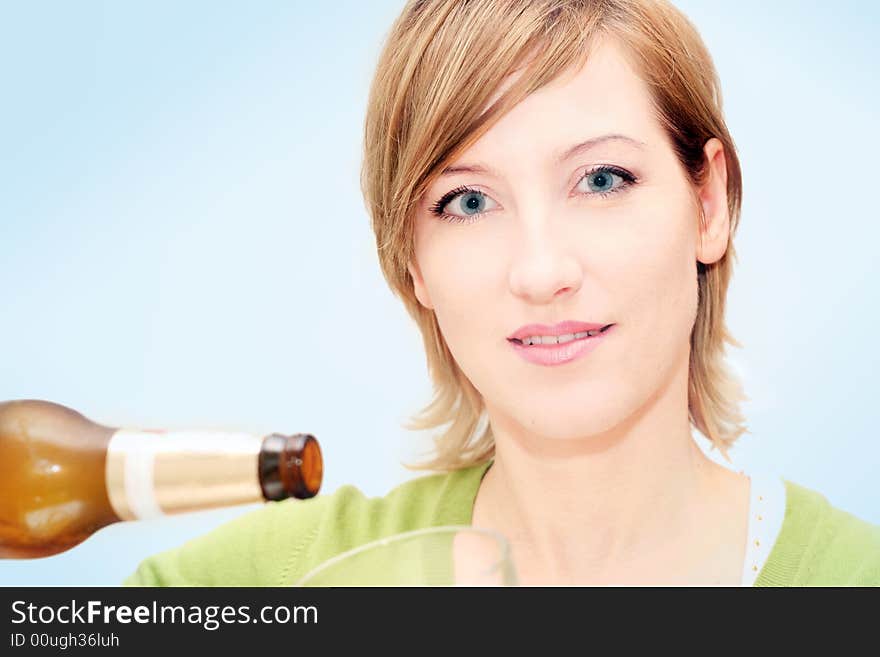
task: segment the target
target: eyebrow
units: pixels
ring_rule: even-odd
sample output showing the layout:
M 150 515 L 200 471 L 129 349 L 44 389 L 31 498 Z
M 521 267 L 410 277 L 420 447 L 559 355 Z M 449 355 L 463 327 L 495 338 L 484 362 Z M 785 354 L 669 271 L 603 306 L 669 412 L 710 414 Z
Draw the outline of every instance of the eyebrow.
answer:
M 599 145 L 613 141 L 622 141 L 641 149 L 647 145 L 643 142 L 620 134 L 608 134 L 595 137 L 571 146 L 555 159 L 558 166 L 577 154 L 581 154 Z M 445 167 L 438 177 L 452 175 L 458 173 L 465 173 L 486 174 L 498 177 L 497 173 L 490 167 L 480 164 L 464 165 Z

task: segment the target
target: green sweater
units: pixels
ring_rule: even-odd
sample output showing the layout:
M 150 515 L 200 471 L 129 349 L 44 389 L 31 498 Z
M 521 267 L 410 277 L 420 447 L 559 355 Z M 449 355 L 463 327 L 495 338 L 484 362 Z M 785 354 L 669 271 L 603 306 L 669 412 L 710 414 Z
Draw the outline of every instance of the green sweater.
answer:
M 123 582 L 128 586 L 284 586 L 297 582 L 308 571 L 337 554 L 373 540 L 420 528 L 443 525 L 470 525 L 473 505 L 481 480 L 491 461 L 450 473 L 424 475 L 402 483 L 383 497 L 369 498 L 353 485 L 346 485 L 329 494 L 305 500 L 290 499 L 268 503 L 174 549 L 161 552 L 142 561 L 137 570 Z M 824 495 L 785 480 L 787 498 L 784 520 L 776 542 L 756 580 L 754 586 L 880 586 L 880 527 L 831 506 Z

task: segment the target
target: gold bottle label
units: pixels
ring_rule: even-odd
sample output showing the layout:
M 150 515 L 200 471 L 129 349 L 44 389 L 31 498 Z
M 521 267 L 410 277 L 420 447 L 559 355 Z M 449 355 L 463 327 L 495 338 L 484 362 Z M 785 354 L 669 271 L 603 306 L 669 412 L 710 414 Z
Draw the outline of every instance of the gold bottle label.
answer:
M 124 521 L 160 517 L 164 515 L 262 501 L 263 497 L 259 480 L 258 461 L 262 438 L 252 434 L 211 431 L 167 430 L 163 431 L 119 429 L 111 437 L 108 447 L 105 473 L 109 500 L 116 514 Z

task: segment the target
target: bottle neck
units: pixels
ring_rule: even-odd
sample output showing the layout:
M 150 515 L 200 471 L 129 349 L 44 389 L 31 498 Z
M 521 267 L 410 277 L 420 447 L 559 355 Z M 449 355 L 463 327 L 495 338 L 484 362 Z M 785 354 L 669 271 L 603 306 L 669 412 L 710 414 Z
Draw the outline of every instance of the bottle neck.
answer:
M 259 502 L 265 499 L 260 479 L 260 454 L 264 438 L 253 434 L 216 431 L 166 430 L 162 431 L 119 429 L 111 437 L 108 445 L 105 472 L 108 497 L 115 512 L 121 520 L 139 520 L 158 517 L 173 513 L 189 512 L 219 507 Z
M 309 434 L 300 433 L 291 435 L 273 434 L 267 436 L 263 442 L 259 459 L 259 473 L 263 496 L 268 500 L 280 500 L 290 496 L 302 499 L 312 497 L 317 493 L 322 477 L 322 464 L 320 452 L 315 438 Z

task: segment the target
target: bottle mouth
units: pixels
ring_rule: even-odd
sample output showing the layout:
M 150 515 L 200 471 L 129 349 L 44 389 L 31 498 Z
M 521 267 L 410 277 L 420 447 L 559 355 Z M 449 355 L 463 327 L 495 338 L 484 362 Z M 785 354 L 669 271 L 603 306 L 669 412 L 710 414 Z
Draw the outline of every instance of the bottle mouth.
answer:
M 306 434 L 299 434 L 305 436 L 305 441 L 301 451 L 301 464 L 300 471 L 302 475 L 303 490 L 309 494 L 302 497 L 311 497 L 316 495 L 320 489 L 323 476 L 323 460 L 322 455 L 318 441 L 312 435 Z

